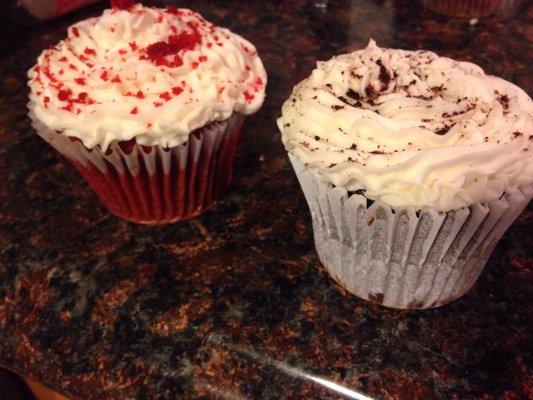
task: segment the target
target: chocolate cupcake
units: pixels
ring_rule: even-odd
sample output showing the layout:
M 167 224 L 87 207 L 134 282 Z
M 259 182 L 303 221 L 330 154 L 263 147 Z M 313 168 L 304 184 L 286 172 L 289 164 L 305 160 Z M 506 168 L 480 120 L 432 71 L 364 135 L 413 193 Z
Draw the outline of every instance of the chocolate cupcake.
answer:
M 214 203 L 231 181 L 232 168 L 238 136 L 244 117 L 258 110 L 263 103 L 266 80 L 266 73 L 253 45 L 226 29 L 217 27 L 191 10 L 169 7 L 162 9 L 133 5 L 123 1 L 119 5 L 104 11 L 103 15 L 80 22 L 68 28 L 68 38 L 42 52 L 29 74 L 30 97 L 29 114 L 39 135 L 70 160 L 113 214 L 134 222 L 152 224 L 173 222 L 199 214 Z
M 476 65 L 444 58 L 427 51 L 409 51 L 379 48 L 372 40 L 366 49 L 320 62 L 308 78 L 296 85 L 291 96 L 284 104 L 278 124 L 286 148 L 303 190 L 311 212 L 317 252 L 323 264 L 332 276 L 349 291 L 365 299 L 395 308 L 424 308 L 441 306 L 462 296 L 475 282 L 498 240 L 533 196 L 533 156 L 532 152 L 533 104 L 525 92 L 509 82 L 486 74 Z

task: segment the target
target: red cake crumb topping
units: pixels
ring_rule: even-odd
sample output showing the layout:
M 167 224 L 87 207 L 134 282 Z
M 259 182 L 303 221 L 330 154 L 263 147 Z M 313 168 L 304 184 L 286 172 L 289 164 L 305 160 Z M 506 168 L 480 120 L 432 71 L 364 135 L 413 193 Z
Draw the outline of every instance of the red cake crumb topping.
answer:
M 168 93 L 170 92 L 164 92 L 159 95 L 160 98 L 166 101 L 169 101 L 171 98 L 170 94 Z
M 96 51 L 93 49 L 86 47 L 84 51 L 85 54 L 89 55 L 96 56 Z
M 77 84 L 81 85 L 85 85 L 86 83 L 85 78 L 79 77 L 81 78 L 76 78 L 74 79 Z
M 85 102 L 86 98 L 87 100 L 88 93 L 84 92 L 80 92 L 78 95 L 78 100 L 82 102 Z
M 107 81 L 109 78 L 108 71 L 106 70 L 101 73 L 100 77 L 103 81 Z
M 195 46 L 201 42 L 201 35 L 195 30 L 192 32 L 182 32 L 178 34 L 172 35 L 169 37 L 168 41 L 157 42 L 150 45 L 146 48 L 146 52 L 148 59 L 158 66 L 163 65 L 170 67 L 178 67 L 183 65 L 183 60 L 177 53 L 182 50 L 184 51 L 193 50 Z M 172 59 L 170 61 L 165 57 L 173 55 Z
M 244 91 L 243 94 L 246 100 L 249 101 L 253 100 L 255 97 L 256 96 L 252 94 L 247 91 Z
M 71 95 L 72 95 L 72 91 L 69 89 L 65 89 L 67 90 L 59 90 L 58 93 L 58 99 L 61 101 L 68 101 Z
M 111 0 L 111 4 L 112 8 L 118 9 L 121 10 L 125 10 L 129 8 L 134 5 L 135 2 L 132 0 Z
M 172 92 L 174 95 L 178 95 L 182 93 L 183 91 L 184 90 L 180 87 L 174 87 L 172 88 Z

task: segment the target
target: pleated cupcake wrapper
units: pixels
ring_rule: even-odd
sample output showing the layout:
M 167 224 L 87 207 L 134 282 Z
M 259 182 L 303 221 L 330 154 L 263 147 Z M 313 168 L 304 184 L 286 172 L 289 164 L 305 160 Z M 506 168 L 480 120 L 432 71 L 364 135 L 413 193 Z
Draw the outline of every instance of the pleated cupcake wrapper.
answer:
M 444 212 L 426 208 L 419 210 L 412 207 L 392 208 L 379 200 L 367 207 L 367 199 L 362 195 L 355 194 L 349 195 L 345 189 L 336 187 L 312 174 L 300 161 L 289 155 L 292 164 L 300 183 L 311 212 L 316 250 L 322 263 L 333 278 L 348 291 L 364 299 L 395 308 L 428 308 L 441 306 L 458 298 L 468 291 L 476 281 L 492 251 L 503 234 L 529 202 L 533 195 L 533 186 L 508 191 L 502 198 L 486 204 L 477 203 L 467 208 Z
M 190 134 L 189 139 L 186 143 L 170 148 L 164 148 L 160 146 L 143 146 L 135 144 L 130 152 L 126 152 L 116 143 L 112 143 L 105 153 L 98 147 L 88 149 L 79 141 L 50 130 L 30 113 L 34 126 L 40 136 L 62 154 L 67 157 L 84 177 L 110 212 L 124 219 L 139 223 L 160 224 L 173 222 L 194 216 L 213 205 L 230 183 L 232 176 L 232 168 L 238 138 L 244 117 L 237 114 L 222 122 L 214 122 Z

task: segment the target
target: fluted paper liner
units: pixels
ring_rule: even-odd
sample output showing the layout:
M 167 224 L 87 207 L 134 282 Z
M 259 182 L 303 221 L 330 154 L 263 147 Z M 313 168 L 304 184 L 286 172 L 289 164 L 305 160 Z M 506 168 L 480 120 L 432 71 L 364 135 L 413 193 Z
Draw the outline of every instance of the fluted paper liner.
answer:
M 363 195 L 353 194 L 349 195 L 345 189 L 336 187 L 314 175 L 297 159 L 289 155 L 292 164 L 300 183 L 311 212 L 316 250 L 323 265 L 334 279 L 347 290 L 361 298 L 396 308 L 425 308 L 438 307 L 455 300 L 467 292 L 476 281 L 495 246 L 503 234 L 529 202 L 533 195 L 533 185 L 524 188 L 507 191 L 503 197 L 487 204 L 476 203 L 469 207 L 446 212 L 441 212 L 428 208 L 401 207 L 396 209 L 378 200 L 367 207 L 367 200 Z
M 89 150 L 78 140 L 74 140 L 60 133 L 52 131 L 34 117 L 30 110 L 34 128 L 42 138 L 67 158 L 85 178 L 101 200 L 113 214 L 130 221 L 148 224 L 158 224 L 174 222 L 197 215 L 214 204 L 231 181 L 233 164 L 238 138 L 244 117 L 236 114 L 224 121 L 211 123 L 189 135 L 189 140 L 184 144 L 169 148 L 158 146 L 145 146 L 134 144 L 126 151 L 117 143 L 112 143 L 105 153 L 99 146 Z

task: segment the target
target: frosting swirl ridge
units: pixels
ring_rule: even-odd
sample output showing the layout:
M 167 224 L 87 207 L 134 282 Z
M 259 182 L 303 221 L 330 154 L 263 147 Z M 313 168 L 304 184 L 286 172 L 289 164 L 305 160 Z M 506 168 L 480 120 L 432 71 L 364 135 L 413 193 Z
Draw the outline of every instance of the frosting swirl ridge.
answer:
M 98 145 L 105 149 L 113 141 L 123 141 L 135 138 L 138 143 L 145 145 L 175 146 L 187 141 L 189 133 L 210 122 L 228 119 L 233 113 L 252 114 L 262 105 L 265 93 L 266 72 L 254 46 L 246 40 L 224 28 L 218 28 L 191 10 L 169 7 L 160 9 L 135 5 L 125 10 L 115 8 L 105 10 L 103 15 L 80 22 L 70 27 L 66 39 L 44 51 L 38 59 L 37 65 L 28 72 L 30 89 L 30 110 L 47 126 L 66 135 L 79 138 L 88 149 Z
M 286 149 L 315 173 L 337 186 L 344 187 L 349 191 L 364 190 L 366 198 L 379 199 L 392 206 L 430 207 L 443 211 L 461 208 L 477 202 L 487 202 L 498 198 L 510 188 L 531 184 L 533 180 L 532 136 L 533 132 L 533 103 L 527 94 L 516 86 L 502 79 L 485 74 L 481 68 L 471 63 L 455 61 L 428 51 L 409 51 L 379 48 L 372 39 L 366 49 L 334 57 L 326 62 L 318 62 L 317 67 L 308 78 L 296 85 L 290 98 L 284 103 L 278 123 Z

